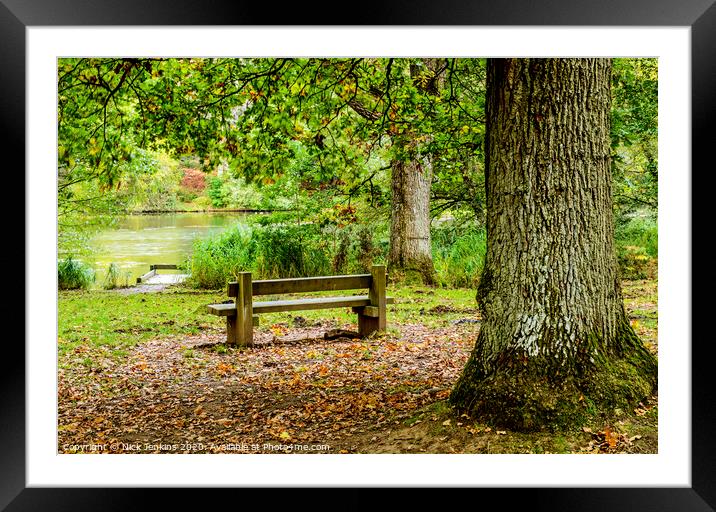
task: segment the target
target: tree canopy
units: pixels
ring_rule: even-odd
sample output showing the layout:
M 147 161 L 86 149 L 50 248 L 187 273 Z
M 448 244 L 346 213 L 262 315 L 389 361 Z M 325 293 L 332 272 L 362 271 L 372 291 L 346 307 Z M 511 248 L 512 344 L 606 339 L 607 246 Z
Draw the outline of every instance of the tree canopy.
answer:
M 569 408 L 586 399 L 592 406 L 622 404 L 655 383 L 655 362 L 646 354 L 624 316 L 614 240 L 614 222 L 657 210 L 658 67 L 656 59 L 589 59 L 347 58 L 71 58 L 58 60 L 58 195 L 60 240 L 71 240 L 90 219 L 113 216 L 137 202 L 160 205 L 186 165 L 209 176 L 207 195 L 212 204 L 225 204 L 225 183 L 230 180 L 234 191 L 257 190 L 294 222 L 288 230 L 264 230 L 256 237 L 270 249 L 280 246 L 288 261 L 305 249 L 288 244 L 287 239 L 324 235 L 323 226 L 335 226 L 333 268 L 339 269 L 351 243 L 361 245 L 363 266 L 378 254 L 387 261 L 392 276 L 416 269 L 426 283 L 433 284 L 434 222 L 452 226 L 463 221 L 487 233 L 478 298 L 485 319 L 475 351 L 452 398 L 468 412 L 486 412 L 516 428 L 533 428 L 555 420 L 554 397 L 569 390 Z M 231 272 L 257 254 L 256 241 L 236 232 L 222 241 L 231 247 Z M 388 248 L 374 249 L 370 221 L 378 217 L 389 227 Z M 462 267 L 486 240 L 471 236 L 462 242 L 455 267 Z M 337 229 L 361 224 L 363 230 L 352 240 Z M 504 416 L 486 404 L 491 396 L 504 407 Z M 584 383 L 604 378 L 610 381 L 598 389 Z M 621 385 L 635 375 L 635 387 Z M 442 236 L 442 246 L 451 245 L 450 237 Z M 206 260 L 215 258 L 208 244 Z

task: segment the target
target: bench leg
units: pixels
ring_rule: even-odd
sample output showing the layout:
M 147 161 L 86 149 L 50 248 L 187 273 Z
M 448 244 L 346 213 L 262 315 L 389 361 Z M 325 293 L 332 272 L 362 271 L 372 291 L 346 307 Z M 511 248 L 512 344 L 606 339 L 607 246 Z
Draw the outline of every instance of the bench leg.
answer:
M 237 312 L 233 329 L 233 341 L 231 335 L 227 336 L 227 342 L 232 342 L 236 344 L 240 347 L 249 347 L 253 345 L 253 319 L 252 296 L 252 284 L 251 273 L 247 272 L 243 272 L 239 274 L 238 285 L 238 292 L 236 301 L 237 307 Z
M 358 332 L 361 337 L 366 337 L 373 333 L 373 332 L 380 331 L 380 319 L 376 317 L 371 317 L 363 315 L 359 313 L 358 316 Z M 384 328 L 381 330 L 385 330 Z
M 371 269 L 372 278 L 369 293 L 372 308 L 377 310 L 377 315 L 369 316 L 358 313 L 358 322 L 359 334 L 363 337 L 367 336 L 377 331 L 383 333 L 386 329 L 386 267 L 383 265 L 374 265 Z
M 227 339 L 226 344 L 232 345 L 237 343 L 236 338 L 236 316 L 226 316 L 227 330 Z
M 237 316 L 226 316 L 227 328 L 227 344 L 236 344 L 237 342 L 236 334 L 237 330 L 236 321 Z M 260 321 L 258 315 L 253 315 L 252 319 L 252 323 L 253 327 L 257 327 L 260 325 Z

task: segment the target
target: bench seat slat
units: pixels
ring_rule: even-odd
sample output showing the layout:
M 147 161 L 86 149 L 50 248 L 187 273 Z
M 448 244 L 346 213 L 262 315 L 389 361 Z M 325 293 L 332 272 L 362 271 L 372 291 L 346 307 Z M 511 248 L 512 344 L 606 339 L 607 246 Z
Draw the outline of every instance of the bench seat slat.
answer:
M 219 316 L 236 316 L 236 305 L 233 303 L 220 303 L 218 304 L 213 304 L 207 305 L 207 309 L 208 313 L 213 314 Z
M 321 309 L 327 309 L 345 307 L 363 307 L 370 306 L 370 298 L 366 295 L 358 296 L 329 297 L 289 300 L 283 300 L 260 302 L 253 302 L 253 313 L 257 314 L 288 311 L 295 311 Z M 385 302 L 392 304 L 395 302 L 393 297 L 388 297 Z
M 345 307 L 354 307 L 370 305 L 370 298 L 366 295 L 360 296 L 326 297 L 292 300 L 282 300 L 253 303 L 253 312 L 257 314 L 275 312 L 334 308 Z
M 348 296 L 344 297 L 326 297 L 307 299 L 253 302 L 253 314 L 290 311 L 337 308 L 342 307 L 365 308 L 367 316 L 377 316 L 376 308 L 372 307 L 368 296 Z M 219 304 L 211 304 L 207 306 L 208 313 L 219 316 L 236 316 L 236 306 L 232 303 L 221 303 Z M 386 303 L 391 304 L 395 303 L 394 297 L 386 297 Z

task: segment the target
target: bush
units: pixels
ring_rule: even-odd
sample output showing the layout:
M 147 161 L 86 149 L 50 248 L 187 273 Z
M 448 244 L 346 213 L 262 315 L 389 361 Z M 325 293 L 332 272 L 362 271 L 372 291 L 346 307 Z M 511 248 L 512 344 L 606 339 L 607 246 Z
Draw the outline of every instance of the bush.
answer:
M 210 177 L 205 192 L 214 208 L 229 208 L 259 210 L 290 209 L 293 205 L 293 200 L 283 196 L 281 187 L 275 186 L 260 187 L 255 183 L 249 183 L 243 178 L 232 177 L 226 174 L 219 177 Z
M 87 289 L 95 282 L 95 275 L 94 271 L 90 266 L 86 264 L 68 257 L 66 259 L 58 261 L 58 287 L 60 290 L 77 289 Z
M 185 192 L 193 194 L 195 197 L 202 193 L 206 187 L 206 174 L 198 169 L 188 168 L 183 168 L 183 174 L 180 185 Z
M 656 220 L 648 216 L 642 217 L 634 217 L 626 219 L 618 223 L 615 232 L 615 239 L 618 245 L 629 245 L 639 247 L 644 249 L 645 254 L 652 258 L 658 258 L 658 228 Z
M 226 206 L 226 201 L 222 194 L 223 180 L 218 177 L 212 177 L 209 182 L 207 193 L 208 197 L 211 199 L 211 205 L 215 208 L 222 208 Z

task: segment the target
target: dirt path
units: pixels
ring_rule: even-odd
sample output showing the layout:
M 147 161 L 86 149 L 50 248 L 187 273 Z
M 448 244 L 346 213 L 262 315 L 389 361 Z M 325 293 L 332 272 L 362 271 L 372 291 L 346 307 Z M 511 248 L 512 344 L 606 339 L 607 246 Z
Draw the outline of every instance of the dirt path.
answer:
M 139 284 L 124 288 L 118 288 L 114 290 L 117 293 L 125 295 L 140 293 L 155 293 L 163 291 L 173 285 L 180 284 L 189 276 L 185 274 L 158 274 Z

